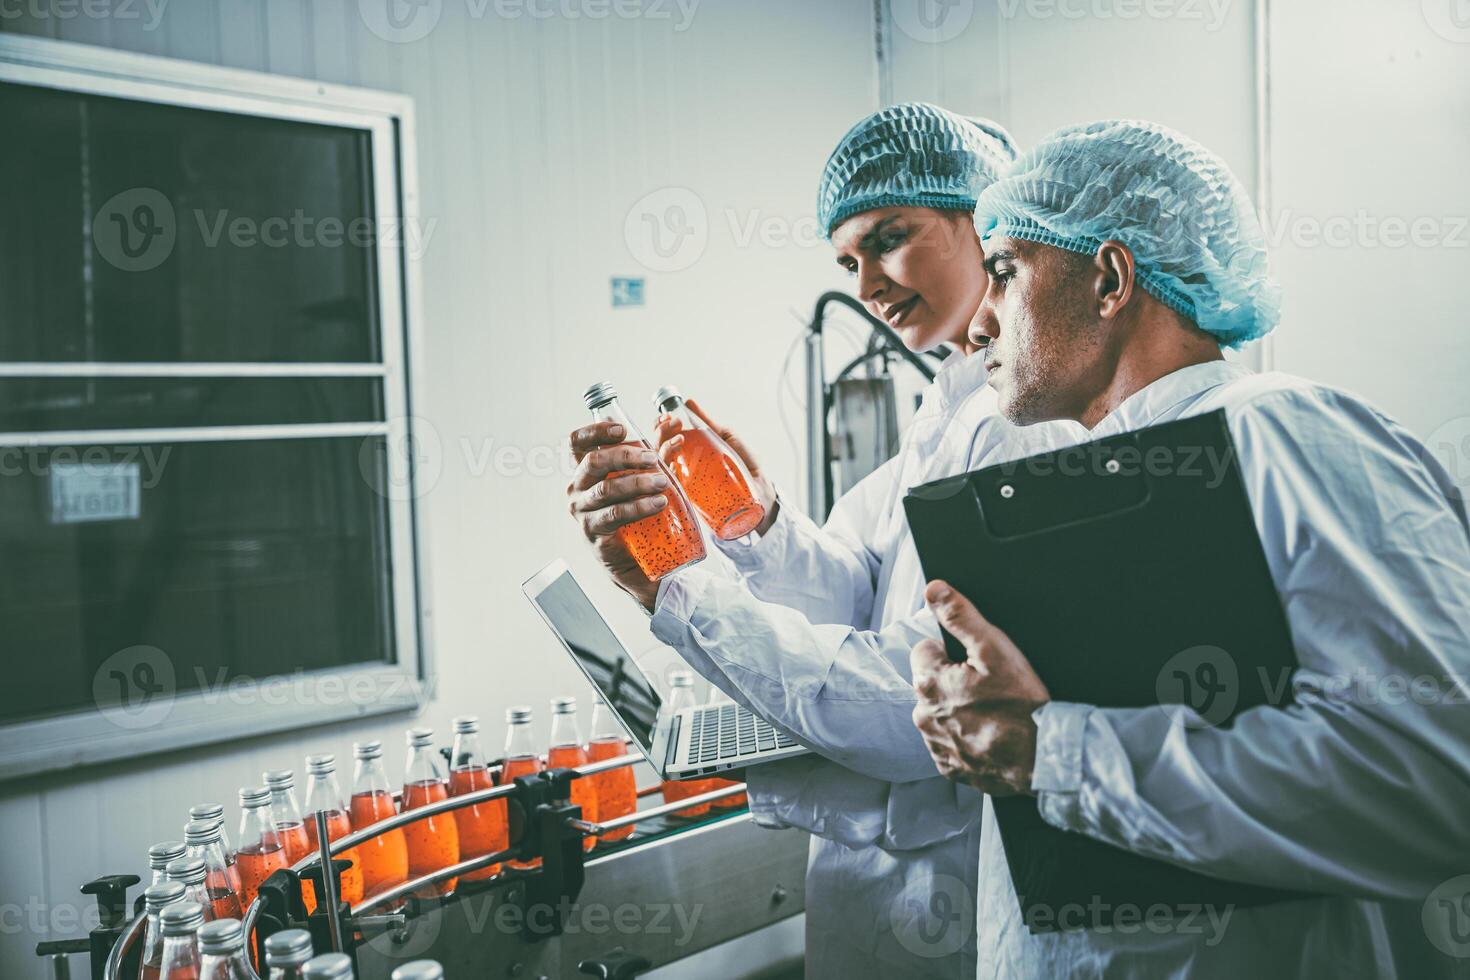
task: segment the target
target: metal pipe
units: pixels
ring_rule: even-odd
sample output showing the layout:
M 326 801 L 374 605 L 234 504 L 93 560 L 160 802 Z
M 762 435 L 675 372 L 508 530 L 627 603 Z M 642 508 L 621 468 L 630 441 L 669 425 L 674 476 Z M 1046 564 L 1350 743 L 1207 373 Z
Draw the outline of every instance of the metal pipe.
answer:
M 373 908 L 389 903 L 426 885 L 472 872 L 493 864 L 505 861 L 516 856 L 516 850 L 512 848 L 500 852 L 484 855 L 454 864 L 406 882 L 373 896 L 353 908 L 354 915 Z M 415 810 L 416 815 L 420 812 Z
M 805 339 L 806 397 L 807 421 L 807 512 L 818 520 L 824 520 L 829 511 L 829 459 L 826 417 L 827 397 L 825 378 L 824 344 L 820 321 L 814 321 Z
M 328 921 L 329 935 L 333 952 L 341 952 L 345 950 L 339 917 L 337 881 L 332 864 L 328 823 L 325 811 L 318 810 L 314 815 L 319 845 L 319 856 L 323 895 L 319 897 L 324 904 Z
M 728 787 L 724 787 L 708 792 L 599 823 L 593 823 L 577 819 L 568 821 L 569 825 L 587 834 L 597 836 L 646 820 L 662 816 L 706 803 L 736 795 L 746 790 L 745 784 L 738 783 Z

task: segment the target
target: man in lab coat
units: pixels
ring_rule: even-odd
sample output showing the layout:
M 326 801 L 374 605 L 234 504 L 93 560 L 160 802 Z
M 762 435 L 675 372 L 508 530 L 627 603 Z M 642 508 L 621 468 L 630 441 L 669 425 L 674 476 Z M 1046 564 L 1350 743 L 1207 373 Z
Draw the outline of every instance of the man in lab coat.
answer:
M 899 454 L 842 498 L 821 528 L 766 487 L 767 525 L 749 540 L 718 543 L 739 577 L 723 575 L 708 562 L 651 584 L 639 573 L 612 531 L 663 504 L 648 475 L 604 480 L 609 473 L 636 467 L 636 453 L 594 426 L 572 434 L 581 469 L 569 490 L 573 510 L 614 578 L 653 611 L 652 630 L 716 685 L 814 748 L 818 755 L 750 768 L 747 777 L 752 815 L 766 827 L 795 826 L 814 834 L 806 886 L 808 978 L 964 978 L 975 972 L 974 887 L 981 794 L 940 778 L 910 720 L 915 698 L 907 674 L 907 649 L 918 634 L 902 628 L 892 637 L 887 660 L 859 656 L 833 668 L 840 638 L 923 616 L 922 579 L 900 503 L 906 488 L 962 468 L 968 459 L 1015 440 L 1017 454 L 1042 448 L 1050 429 L 1081 430 L 1069 424 L 1018 429 L 999 418 L 982 362 L 960 352 L 947 358 L 907 431 Z M 819 220 L 868 308 L 889 321 L 914 351 L 966 340 L 968 324 L 984 290 L 984 272 L 971 218 L 974 197 L 1014 156 L 1001 128 L 919 103 L 885 108 L 852 128 L 827 163 L 819 196 Z M 663 449 L 677 449 L 677 432 L 660 426 Z M 718 631 L 697 625 L 718 620 Z
M 1295 702 L 1245 709 L 1228 728 L 1210 726 L 1185 705 L 1116 709 L 1052 701 L 1021 650 L 944 582 L 928 585 L 928 604 L 970 653 L 966 664 L 951 664 L 936 639 L 915 644 L 911 664 L 920 701 L 914 716 L 942 773 L 987 792 L 979 883 L 980 977 L 1241 978 L 1465 976 L 1470 967 L 1470 776 L 1470 545 L 1465 508 L 1450 478 L 1412 435 L 1353 395 L 1281 374 L 1258 375 L 1222 360 L 1220 348 L 1262 336 L 1278 319 L 1259 226 L 1246 195 L 1220 160 L 1193 142 L 1160 126 L 1115 120 L 1062 130 L 1019 159 L 976 207 L 991 285 L 973 326 L 1006 416 L 1020 424 L 1071 419 L 1098 438 L 1224 408 L 1239 466 L 1300 664 L 1291 681 Z M 1161 928 L 1123 930 L 1081 917 L 1081 929 L 1028 933 L 989 799 L 1019 794 L 1036 796 L 1042 818 L 1055 827 L 1211 876 L 1317 896 L 1240 908 Z

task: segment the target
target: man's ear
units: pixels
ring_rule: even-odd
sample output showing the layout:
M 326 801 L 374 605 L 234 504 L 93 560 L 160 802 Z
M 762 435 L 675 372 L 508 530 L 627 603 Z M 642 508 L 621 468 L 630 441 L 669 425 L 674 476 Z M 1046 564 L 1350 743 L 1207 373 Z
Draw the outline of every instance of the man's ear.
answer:
M 1115 240 L 1109 240 L 1102 243 L 1093 257 L 1097 310 L 1100 319 L 1116 319 L 1131 300 L 1135 286 L 1136 266 L 1135 259 L 1130 249 L 1122 243 Z

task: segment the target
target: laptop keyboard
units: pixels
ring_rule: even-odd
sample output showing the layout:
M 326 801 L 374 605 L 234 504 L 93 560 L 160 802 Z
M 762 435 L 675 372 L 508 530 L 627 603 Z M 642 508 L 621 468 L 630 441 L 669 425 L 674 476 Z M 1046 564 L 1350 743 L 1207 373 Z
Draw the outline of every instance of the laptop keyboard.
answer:
M 721 761 L 771 750 L 797 746 L 796 740 L 777 730 L 759 717 L 735 704 L 726 704 L 699 709 L 691 714 L 692 728 L 689 765 Z

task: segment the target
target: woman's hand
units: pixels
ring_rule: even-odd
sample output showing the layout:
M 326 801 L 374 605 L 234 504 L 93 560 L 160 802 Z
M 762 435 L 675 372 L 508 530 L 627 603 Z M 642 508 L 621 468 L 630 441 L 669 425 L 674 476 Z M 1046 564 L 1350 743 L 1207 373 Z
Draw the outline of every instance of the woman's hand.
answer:
M 754 455 L 741 438 L 730 429 L 714 422 L 693 399 L 687 399 L 684 404 L 736 453 L 752 477 L 753 483 L 751 490 L 766 513 L 755 533 L 763 535 L 773 524 L 777 514 L 778 504 L 774 485 L 763 473 Z M 683 423 L 668 415 L 661 415 L 657 421 L 655 433 L 655 446 L 666 465 L 671 466 L 682 442 Z

